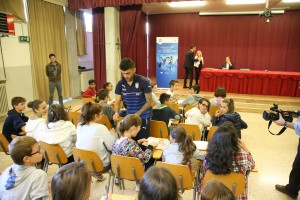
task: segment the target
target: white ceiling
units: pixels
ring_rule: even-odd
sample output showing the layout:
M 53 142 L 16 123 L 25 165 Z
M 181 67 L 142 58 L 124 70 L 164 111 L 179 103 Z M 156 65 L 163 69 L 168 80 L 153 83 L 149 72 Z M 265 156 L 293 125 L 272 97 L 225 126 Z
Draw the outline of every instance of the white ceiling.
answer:
M 143 12 L 150 15 L 152 14 L 156 14 L 179 13 L 187 13 L 210 12 L 227 12 L 250 11 L 263 11 L 265 8 L 265 4 L 245 5 L 226 5 L 225 0 L 202 0 L 207 3 L 204 6 L 186 7 L 175 8 L 169 7 L 168 3 L 157 3 L 143 4 L 143 9 L 142 7 Z M 284 3 L 280 1 L 282 0 L 269 0 L 269 5 L 268 7 L 272 9 L 276 9 L 293 10 L 300 9 L 300 3 Z

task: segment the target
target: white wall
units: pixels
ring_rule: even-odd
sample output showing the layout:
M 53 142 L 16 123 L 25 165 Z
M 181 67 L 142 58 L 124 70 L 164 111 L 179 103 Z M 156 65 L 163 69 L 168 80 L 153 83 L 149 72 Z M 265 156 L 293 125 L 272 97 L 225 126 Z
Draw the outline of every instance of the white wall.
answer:
M 93 55 L 93 37 L 92 32 L 86 32 L 87 38 L 87 55 L 82 56 L 78 56 L 78 65 L 83 66 L 87 68 L 94 68 Z
M 19 42 L 18 36 L 28 36 L 28 29 L 27 24 L 19 22 L 15 22 L 15 28 L 16 34 L 15 36 L 3 37 L 1 39 L 1 44 L 3 56 L 5 72 L 6 72 L 6 84 L 7 98 L 9 103 L 12 98 L 16 96 L 21 96 L 26 98 L 27 102 L 33 100 L 33 85 L 31 69 L 30 53 L 29 46 L 29 42 Z M 10 102 L 9 107 L 11 108 Z

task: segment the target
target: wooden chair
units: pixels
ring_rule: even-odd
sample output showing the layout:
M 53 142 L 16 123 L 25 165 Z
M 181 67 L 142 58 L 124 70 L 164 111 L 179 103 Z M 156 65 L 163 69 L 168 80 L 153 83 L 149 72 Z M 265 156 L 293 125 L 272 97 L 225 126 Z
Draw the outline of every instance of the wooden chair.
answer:
M 112 127 L 112 125 L 108 117 L 109 116 L 103 115 L 102 115 L 100 119 L 100 122 L 98 123 L 105 125 L 109 131 Z
M 198 125 L 192 124 L 187 124 L 179 123 L 178 126 L 180 126 L 184 128 L 186 130 L 187 134 L 187 135 L 191 136 L 192 140 L 200 140 L 201 138 L 201 131 Z
M 215 117 L 215 112 L 220 109 L 218 106 L 210 106 L 209 114 L 211 118 L 212 121 L 213 117 L 214 115 Z
M 176 112 L 180 114 L 180 110 L 178 104 L 174 103 L 170 103 L 168 106 L 174 110 Z
M 51 162 L 51 164 L 56 164 L 60 167 L 68 162 L 68 159 L 65 153 L 61 147 L 57 144 L 49 144 L 42 141 L 39 142 L 41 148 L 43 151 L 44 157 L 45 159 L 44 168 L 43 170 L 47 172 L 48 168 L 48 166 Z
M 77 112 L 68 112 L 68 117 L 69 115 L 70 120 L 75 126 L 76 127 L 77 127 L 79 120 L 79 116 L 80 118 L 81 113 Z
M 84 104 L 88 102 L 96 103 L 94 102 L 96 101 L 92 98 L 82 98 L 82 103 Z
M 0 152 L 3 152 L 7 155 L 9 155 L 9 151 L 8 147 L 9 143 L 5 137 L 1 132 L 0 134 Z
M 219 126 L 211 126 L 208 133 L 207 137 L 207 141 L 210 141 L 218 127 Z
M 193 189 L 193 199 L 196 199 L 196 194 L 198 182 L 197 179 L 198 173 L 195 179 L 192 173 L 191 174 L 190 168 L 186 165 L 175 164 L 171 164 L 159 161 L 157 163 L 156 161 L 156 166 L 161 167 L 163 167 L 169 170 L 176 180 L 178 189 L 180 189 L 182 194 L 185 191 L 183 190 L 188 190 Z
M 116 176 L 120 181 L 120 185 L 119 183 L 120 190 L 125 189 L 123 178 L 124 179 L 138 182 L 141 180 L 143 175 L 144 175 L 144 167 L 142 163 L 138 158 L 134 157 L 120 156 L 121 155 L 112 154 L 111 157 L 111 168 L 113 173 L 114 174 L 110 175 L 110 180 L 112 175 L 113 178 L 112 189 L 113 192 L 114 181 L 114 177 Z
M 245 187 L 245 178 L 244 174 L 240 173 L 232 173 L 224 175 L 217 175 L 213 174 L 209 169 L 205 174 L 203 180 L 203 187 L 205 187 L 208 182 L 215 180 L 219 182 L 221 182 L 225 185 L 233 192 L 236 197 L 239 196 L 244 193 Z
M 189 110 L 197 106 L 195 105 L 191 105 L 189 104 L 185 106 L 184 109 L 184 116 L 185 118 L 185 113 Z
M 160 138 L 168 138 L 169 136 L 169 134 L 167 126 L 163 121 L 150 120 L 150 136 Z

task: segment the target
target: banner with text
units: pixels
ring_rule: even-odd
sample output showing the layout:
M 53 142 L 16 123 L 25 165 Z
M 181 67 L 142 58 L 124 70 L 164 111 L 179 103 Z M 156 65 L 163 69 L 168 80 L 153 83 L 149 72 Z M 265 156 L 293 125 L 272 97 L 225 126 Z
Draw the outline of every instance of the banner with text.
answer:
M 165 88 L 169 88 L 169 84 L 170 80 L 177 80 L 178 64 L 178 37 L 157 37 L 156 40 L 156 78 L 157 86 L 160 87 Z

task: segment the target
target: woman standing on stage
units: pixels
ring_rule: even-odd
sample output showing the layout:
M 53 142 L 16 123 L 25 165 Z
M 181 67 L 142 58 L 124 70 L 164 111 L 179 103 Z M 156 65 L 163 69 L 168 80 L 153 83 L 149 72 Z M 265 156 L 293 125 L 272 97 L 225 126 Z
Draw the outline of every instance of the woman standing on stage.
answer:
M 196 85 L 200 85 L 198 81 L 199 81 L 199 79 L 201 72 L 202 67 L 204 64 L 204 59 L 201 51 L 197 51 L 195 58 L 196 59 L 198 59 L 198 61 L 194 62 L 194 67 L 196 74 L 195 72 L 195 77 Z

